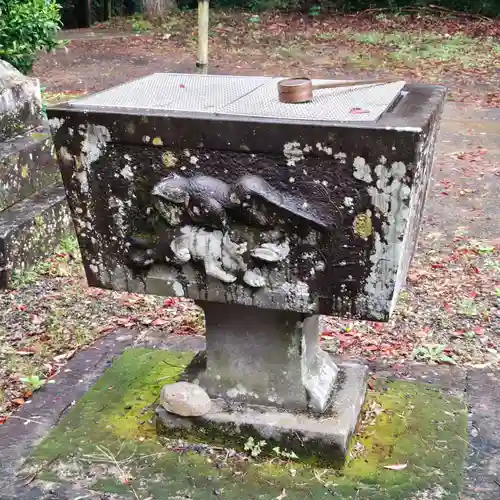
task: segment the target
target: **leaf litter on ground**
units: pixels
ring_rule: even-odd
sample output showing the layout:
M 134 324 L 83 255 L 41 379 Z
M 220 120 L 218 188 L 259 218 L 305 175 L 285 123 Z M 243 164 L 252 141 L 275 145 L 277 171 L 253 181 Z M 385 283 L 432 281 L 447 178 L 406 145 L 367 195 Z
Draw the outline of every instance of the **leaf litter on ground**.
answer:
M 305 74 L 312 77 L 332 77 L 336 78 L 386 76 L 395 76 L 412 81 L 428 81 L 448 85 L 452 100 L 479 103 L 485 106 L 500 106 L 500 96 L 497 90 L 500 83 L 500 20 L 431 15 L 418 12 L 397 15 L 381 12 L 368 12 L 346 15 L 324 13 L 317 16 L 269 11 L 258 14 L 242 11 L 213 10 L 211 14 L 210 49 L 210 69 L 220 73 L 278 75 Z M 101 28 L 115 31 L 117 38 L 79 37 L 67 45 L 71 58 L 64 52 L 41 56 L 35 67 L 35 72 L 51 92 L 90 91 L 99 90 L 152 72 L 192 68 L 196 51 L 196 12 L 190 11 L 171 14 L 168 19 L 152 25 L 149 32 L 136 33 L 137 17 L 113 19 L 110 23 L 104 23 Z M 98 34 L 99 26 L 90 31 Z M 128 35 L 127 43 L 123 43 L 123 37 Z
M 15 288 L 0 293 L 0 424 L 4 421 L 10 412 L 30 398 L 33 391 L 39 390 L 56 375 L 76 352 L 90 345 L 100 337 L 119 328 L 131 328 L 137 331 L 153 328 L 166 334 L 189 335 L 203 334 L 203 317 L 200 310 L 190 301 L 174 298 L 167 298 L 120 293 L 87 287 L 76 242 L 71 253 L 59 250 L 54 257 L 42 263 L 29 273 L 18 278 Z

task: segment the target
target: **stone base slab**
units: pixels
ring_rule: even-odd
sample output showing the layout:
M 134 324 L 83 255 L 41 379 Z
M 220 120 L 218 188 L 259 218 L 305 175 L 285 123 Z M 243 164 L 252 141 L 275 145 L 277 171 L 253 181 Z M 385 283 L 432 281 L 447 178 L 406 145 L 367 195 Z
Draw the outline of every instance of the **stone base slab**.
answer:
M 0 213 L 0 289 L 7 287 L 13 271 L 24 271 L 52 253 L 59 243 L 62 237 L 73 230 L 64 188 L 56 185 L 48 188 L 16 204 Z
M 275 499 L 286 489 L 286 500 L 333 499 L 359 499 L 409 500 L 443 497 L 458 499 L 467 444 L 467 402 L 474 422 L 468 429 L 476 432 L 468 451 L 464 499 L 487 500 L 497 498 L 496 476 L 500 435 L 495 412 L 500 415 L 500 382 L 484 370 L 474 370 L 469 374 L 455 366 L 406 364 L 396 369 L 371 366 L 378 374 L 369 400 L 397 401 L 393 409 L 402 416 L 380 414 L 367 432 L 378 435 L 383 457 L 377 451 L 359 454 L 349 463 L 343 474 L 321 469 L 316 472 L 322 483 L 315 478 L 313 469 L 299 460 L 284 464 L 274 460 L 268 469 L 264 463 L 243 463 L 238 459 L 227 459 L 225 450 L 212 456 L 205 447 L 188 453 L 169 450 L 155 441 L 147 421 L 138 426 L 145 418 L 142 408 L 157 397 L 158 390 L 149 395 L 146 379 L 156 381 L 177 366 L 180 374 L 184 365 L 177 356 L 181 352 L 196 352 L 204 349 L 204 337 L 165 336 L 164 332 L 118 329 L 99 340 L 90 348 L 77 353 L 55 378 L 56 383 L 46 385 L 34 394 L 32 402 L 24 406 L 0 428 L 0 497 L 4 500 L 35 500 L 72 499 L 101 500 L 107 496 L 130 500 L 132 490 L 115 471 L 114 464 L 109 464 L 109 476 L 96 475 L 96 462 L 74 460 L 83 453 L 96 454 L 98 446 L 122 452 L 117 459 L 133 458 L 126 466 L 140 460 L 138 472 L 133 471 L 132 485 L 141 499 L 152 498 L 163 500 L 177 498 L 243 500 L 252 498 Z M 165 350 L 163 358 L 144 356 L 143 347 Z M 409 466 L 401 472 L 384 469 L 384 465 L 406 462 Z M 133 388 L 134 398 L 130 399 L 130 391 L 108 390 L 124 386 Z M 404 418 L 410 427 L 396 425 L 392 434 L 392 421 L 401 422 Z M 123 411 L 127 404 L 133 404 L 134 410 Z M 130 349 L 126 360 L 121 353 Z M 414 407 L 410 412 L 404 412 L 405 407 Z M 398 393 L 404 396 L 399 403 Z
M 265 440 L 267 444 L 262 453 L 272 453 L 272 448 L 278 446 L 281 450 L 292 451 L 302 458 L 310 457 L 322 464 L 342 463 L 347 455 L 350 438 L 355 430 L 364 400 L 366 389 L 367 367 L 359 364 L 347 362 L 339 365 L 339 383 L 333 396 L 331 406 L 323 415 L 318 416 L 303 412 L 294 412 L 263 406 L 231 403 L 222 399 L 213 399 L 212 409 L 206 416 L 191 418 L 177 416 L 168 412 L 161 407 L 156 408 L 156 427 L 158 435 L 172 437 L 195 437 L 203 441 L 230 443 L 241 449 L 249 437 L 259 440 Z

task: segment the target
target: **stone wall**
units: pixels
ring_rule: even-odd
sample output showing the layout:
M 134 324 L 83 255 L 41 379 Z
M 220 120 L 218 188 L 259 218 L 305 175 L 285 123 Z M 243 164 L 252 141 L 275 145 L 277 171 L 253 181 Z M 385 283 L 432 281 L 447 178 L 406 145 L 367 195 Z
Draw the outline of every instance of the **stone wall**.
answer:
M 0 288 L 7 287 L 13 272 L 21 272 L 52 253 L 63 235 L 71 230 L 72 226 L 57 164 L 54 159 L 52 140 L 42 118 L 40 88 L 38 80 L 25 77 L 9 64 L 0 60 Z

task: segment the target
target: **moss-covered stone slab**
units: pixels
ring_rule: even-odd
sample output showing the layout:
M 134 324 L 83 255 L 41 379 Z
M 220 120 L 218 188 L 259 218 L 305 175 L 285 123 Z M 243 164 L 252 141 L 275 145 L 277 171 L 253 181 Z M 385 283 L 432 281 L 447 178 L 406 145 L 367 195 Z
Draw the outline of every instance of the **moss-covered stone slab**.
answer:
M 176 381 L 192 358 L 193 353 L 180 353 L 142 348 L 131 348 L 119 357 L 95 385 L 69 412 L 34 451 L 20 474 L 32 484 L 51 482 L 50 489 L 84 488 L 91 491 L 114 493 L 116 498 L 168 500 L 177 499 L 205 500 L 209 498 L 271 500 L 296 500 L 325 498 L 379 500 L 456 499 L 461 486 L 462 469 L 467 449 L 467 412 L 463 399 L 442 392 L 438 386 L 402 381 L 379 380 L 368 395 L 358 433 L 353 441 L 350 458 L 342 470 L 322 469 L 291 459 L 270 458 L 263 453 L 250 462 L 242 451 L 245 443 L 230 443 L 237 446 L 240 452 L 234 453 L 221 446 L 209 446 L 176 440 L 159 443 L 152 418 L 161 386 Z M 397 464 L 406 466 L 398 471 L 385 467 Z
M 14 140 L 0 143 L 0 211 L 1 211 L 30 196 L 44 188 L 55 183 L 61 183 L 59 168 L 53 156 L 53 146 L 50 133 L 42 127 Z
M 13 274 L 20 274 L 43 259 L 52 254 L 64 235 L 69 234 L 73 230 L 64 188 L 56 185 L 45 189 L 18 203 L 0 213 L 0 289 L 7 287 Z

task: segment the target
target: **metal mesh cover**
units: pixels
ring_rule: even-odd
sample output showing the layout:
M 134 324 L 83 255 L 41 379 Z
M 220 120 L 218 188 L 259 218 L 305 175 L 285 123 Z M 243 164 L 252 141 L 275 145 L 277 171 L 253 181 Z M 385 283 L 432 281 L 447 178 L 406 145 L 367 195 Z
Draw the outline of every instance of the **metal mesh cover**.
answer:
M 156 73 L 83 98 L 72 102 L 71 106 L 89 108 L 116 108 L 140 110 L 162 110 L 167 111 L 213 113 L 219 110 L 226 105 L 248 93 L 273 78 L 259 77 L 250 78 L 241 76 L 230 76 L 164 73 Z
M 157 73 L 72 102 L 72 106 L 89 110 L 97 108 L 101 109 L 114 108 L 145 111 L 150 110 L 169 112 L 194 112 L 214 115 L 258 117 L 262 118 L 316 121 L 375 121 L 391 104 L 405 85 L 404 81 L 380 85 L 370 85 L 333 89 L 314 90 L 313 102 L 297 104 L 279 103 L 277 85 L 281 78 Z M 314 83 L 324 83 L 332 80 L 314 80 Z
M 375 121 L 391 104 L 405 85 L 404 81 L 381 85 L 370 85 L 332 89 L 321 89 L 313 91 L 313 101 L 306 103 L 294 104 L 279 102 L 277 85 L 280 77 L 266 83 L 244 97 L 225 106 L 219 113 L 223 114 L 252 116 L 266 118 L 277 118 L 294 120 L 323 121 Z M 332 80 L 313 80 L 313 83 L 326 83 Z

